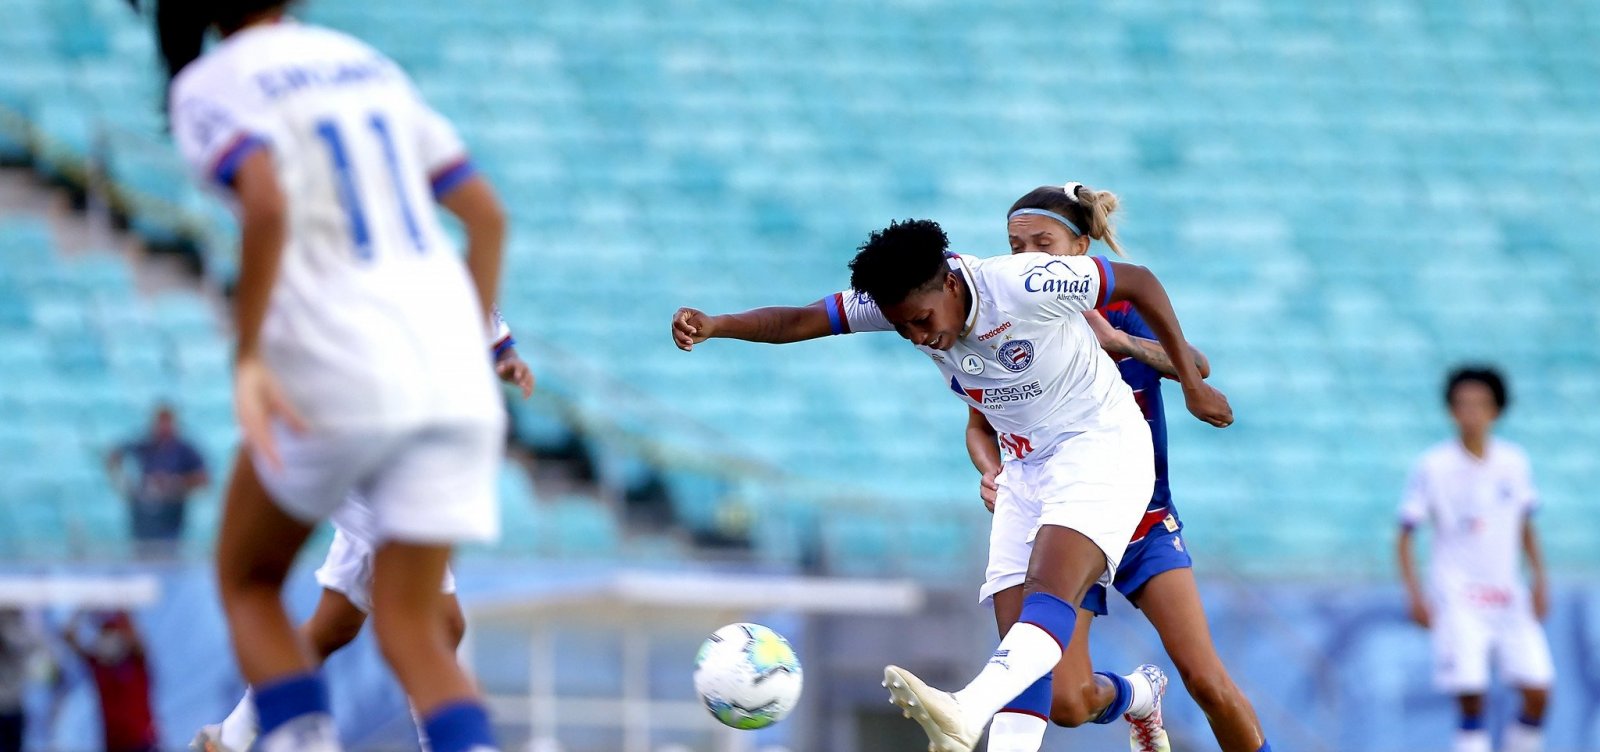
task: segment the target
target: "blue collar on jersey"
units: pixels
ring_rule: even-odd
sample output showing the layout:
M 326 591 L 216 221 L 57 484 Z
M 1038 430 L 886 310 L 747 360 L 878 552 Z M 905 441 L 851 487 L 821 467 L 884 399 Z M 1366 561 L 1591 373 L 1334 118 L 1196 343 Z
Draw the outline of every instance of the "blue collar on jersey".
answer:
M 1073 231 L 1077 235 L 1081 236 L 1086 234 L 1076 224 L 1064 216 L 1055 212 L 1044 209 L 1034 208 L 1022 208 L 1008 215 L 1008 221 L 1019 216 L 1040 216 L 1052 219 L 1062 224 Z

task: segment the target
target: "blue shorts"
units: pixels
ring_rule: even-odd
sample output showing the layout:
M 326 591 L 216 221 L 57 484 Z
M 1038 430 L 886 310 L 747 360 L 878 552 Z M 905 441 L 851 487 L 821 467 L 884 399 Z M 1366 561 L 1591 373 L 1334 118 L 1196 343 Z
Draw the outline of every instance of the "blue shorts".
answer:
M 1163 523 L 1152 526 L 1143 539 L 1129 545 L 1122 558 L 1113 584 L 1131 602 L 1135 594 L 1155 575 L 1172 570 L 1192 567 L 1192 560 L 1181 538 L 1181 524 L 1174 530 L 1169 531 Z M 1096 584 L 1092 586 L 1083 599 L 1081 608 L 1102 616 L 1107 614 L 1107 591 L 1105 586 Z

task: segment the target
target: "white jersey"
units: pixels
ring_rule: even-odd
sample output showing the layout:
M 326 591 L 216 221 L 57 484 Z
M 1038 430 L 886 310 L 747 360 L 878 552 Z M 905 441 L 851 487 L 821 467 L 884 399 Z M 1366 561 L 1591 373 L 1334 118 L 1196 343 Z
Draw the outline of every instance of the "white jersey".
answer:
M 1400 511 L 1402 524 L 1409 526 L 1430 522 L 1434 532 L 1429 579 L 1436 595 L 1458 603 L 1488 607 L 1504 607 L 1525 602 L 1526 587 L 1520 573 L 1520 553 L 1524 519 L 1539 503 L 1528 458 L 1521 448 L 1506 440 L 1490 439 L 1485 457 L 1474 457 L 1456 440 L 1441 442 L 1423 453 L 1412 472 Z
M 496 420 L 501 408 L 484 350 L 491 344 L 469 276 L 434 212 L 432 202 L 473 174 L 462 144 L 449 123 L 427 106 L 399 66 L 366 44 L 336 31 L 285 21 L 239 31 L 182 71 L 171 91 L 171 121 L 182 154 L 193 169 L 217 189 L 231 188 L 237 168 L 251 152 L 268 149 L 288 205 L 288 238 L 262 333 L 262 354 L 303 416 L 316 428 L 396 428 L 427 422 Z
M 973 299 L 962 335 L 949 352 L 918 346 L 940 369 L 953 393 L 972 407 L 980 409 L 1000 435 L 1000 445 L 1009 459 L 1047 459 L 1059 443 L 1077 434 L 1144 423 L 1131 392 L 1082 314 L 1109 301 L 1115 281 L 1111 265 L 1101 257 L 1020 254 L 986 259 L 952 255 L 949 268 L 964 276 Z M 825 300 L 835 333 L 893 330 L 879 307 L 866 295 L 847 290 Z

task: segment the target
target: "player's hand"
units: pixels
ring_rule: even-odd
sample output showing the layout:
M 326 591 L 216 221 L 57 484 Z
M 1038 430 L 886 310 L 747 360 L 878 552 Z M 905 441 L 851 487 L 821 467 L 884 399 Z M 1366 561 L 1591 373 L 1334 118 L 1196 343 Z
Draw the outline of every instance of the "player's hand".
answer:
M 688 308 L 680 308 L 673 317 L 672 332 L 675 344 L 683 351 L 692 351 L 694 345 L 705 341 L 713 336 L 713 318 L 696 309 Z
M 1429 609 L 1425 602 L 1417 598 L 1412 598 L 1410 602 L 1409 613 L 1410 618 L 1413 622 L 1426 629 L 1431 627 L 1431 614 Z
M 1120 355 L 1127 354 L 1129 350 L 1127 334 L 1114 328 L 1097 310 L 1084 311 L 1084 316 L 1090 325 L 1097 338 L 1100 345 L 1107 352 Z
M 283 392 L 275 377 L 259 356 L 246 356 L 236 361 L 234 376 L 234 396 L 236 416 L 239 423 L 244 444 L 262 455 L 272 468 L 281 469 L 282 463 L 273 439 L 272 429 L 275 422 L 282 422 L 290 431 L 299 432 L 305 430 L 305 423 Z
M 531 397 L 535 387 L 535 378 L 528 364 L 518 356 L 514 350 L 509 350 L 495 363 L 495 372 L 504 383 L 515 385 L 519 388 L 524 399 Z
M 1215 388 L 1203 382 L 1193 384 L 1184 384 L 1183 391 L 1187 409 L 1197 418 L 1215 427 L 1227 427 L 1233 423 L 1233 411 L 1225 395 Z
M 988 511 L 994 513 L 998 489 L 997 480 L 1000 470 L 992 470 L 983 474 L 980 483 L 980 495 Z
M 1548 587 L 1544 580 L 1540 579 L 1534 583 L 1531 594 L 1533 610 L 1537 618 L 1542 621 L 1547 617 L 1550 607 Z

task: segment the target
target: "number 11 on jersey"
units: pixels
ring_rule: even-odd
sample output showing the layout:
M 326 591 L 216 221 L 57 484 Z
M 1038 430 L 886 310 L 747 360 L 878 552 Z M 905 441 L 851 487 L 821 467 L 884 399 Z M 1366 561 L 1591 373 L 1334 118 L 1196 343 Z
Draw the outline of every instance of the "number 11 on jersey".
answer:
M 336 123 L 331 120 L 321 120 L 316 123 L 316 133 L 325 143 L 336 174 L 337 190 L 341 204 L 346 214 L 352 241 L 358 258 L 369 261 L 373 255 L 371 236 L 366 214 L 358 195 L 356 174 L 345 141 Z M 405 194 L 398 158 L 387 121 L 381 114 L 373 113 L 367 121 L 373 134 L 378 138 L 405 227 L 415 249 L 420 252 L 426 248 L 415 216 Z

